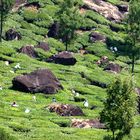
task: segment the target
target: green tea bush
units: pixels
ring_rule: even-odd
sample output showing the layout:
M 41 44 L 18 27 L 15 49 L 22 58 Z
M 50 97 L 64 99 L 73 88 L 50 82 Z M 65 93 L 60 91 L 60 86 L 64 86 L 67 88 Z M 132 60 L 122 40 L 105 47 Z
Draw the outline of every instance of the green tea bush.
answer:
M 17 138 L 13 137 L 5 128 L 1 127 L 0 128 L 0 140 L 17 140 Z
M 31 131 L 29 127 L 30 126 L 24 126 L 23 124 L 15 123 L 16 122 L 12 123 L 8 126 L 14 130 L 12 131 L 25 132 L 23 133 L 27 132 L 26 133 L 30 131 Z
M 99 24 L 103 24 L 107 25 L 111 22 L 109 21 L 104 17 L 96 12 L 89 10 L 87 10 L 85 14 L 85 18 L 86 17 L 94 21 Z
M 95 43 L 94 43 L 87 47 L 86 49 L 89 53 L 94 54 L 99 57 L 103 56 L 107 56 L 111 59 L 115 58 L 114 57 L 114 54 L 109 50 L 107 48 L 106 44 L 101 42 L 97 42 Z
M 50 47 L 54 48 L 58 51 L 64 51 L 65 49 L 65 47 L 63 43 L 53 38 L 48 38 L 48 43 Z

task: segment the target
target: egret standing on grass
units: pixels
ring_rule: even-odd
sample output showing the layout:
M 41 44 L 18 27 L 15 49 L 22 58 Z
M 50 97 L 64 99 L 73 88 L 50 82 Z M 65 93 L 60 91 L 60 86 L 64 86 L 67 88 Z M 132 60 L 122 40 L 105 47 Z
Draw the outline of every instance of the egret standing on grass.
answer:
M 79 97 L 79 93 L 78 92 L 74 92 L 76 91 L 72 89 L 72 94 L 77 97 Z
M 9 61 L 5 61 L 5 65 L 8 66 L 9 66 Z
M 36 96 L 34 96 L 32 97 L 33 101 L 36 101 Z
M 14 68 L 16 69 L 20 69 L 21 67 L 20 68 L 20 63 L 17 63 Z
M 83 104 L 85 108 L 86 106 L 86 108 L 89 107 L 89 105 L 88 100 L 85 100 Z
M 30 111 L 27 107 L 25 110 L 25 113 L 29 113 Z
M 53 104 L 55 101 L 56 103 L 56 98 L 54 96 L 52 99 Z

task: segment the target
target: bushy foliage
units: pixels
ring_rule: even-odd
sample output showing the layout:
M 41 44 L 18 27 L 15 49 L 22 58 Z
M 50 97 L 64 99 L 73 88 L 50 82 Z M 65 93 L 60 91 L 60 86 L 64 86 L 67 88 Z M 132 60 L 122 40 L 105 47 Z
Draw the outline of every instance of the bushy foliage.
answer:
M 64 1 L 60 6 L 60 9 L 57 14 L 58 18 L 58 23 L 60 27 L 59 28 L 59 36 L 58 34 L 59 38 L 60 38 L 64 41 L 66 46 L 66 51 L 67 49 L 68 43 L 69 45 L 72 39 L 74 39 L 75 35 L 75 30 L 79 28 L 81 25 L 82 21 L 82 17 L 79 12 L 79 1 L 75 1 L 68 0 Z
M 129 46 L 129 50 L 127 52 L 130 57 L 132 60 L 132 73 L 134 73 L 134 67 L 136 59 L 138 59 L 140 55 L 140 45 L 139 41 L 140 35 L 140 20 L 139 16 L 140 12 L 140 0 L 131 0 L 130 3 L 130 10 L 128 15 L 127 24 L 127 30 L 128 36 L 126 40 L 126 41 Z
M 131 80 L 127 79 L 126 80 L 122 82 L 121 79 L 117 78 L 113 83 L 108 86 L 107 93 L 107 98 L 105 103 L 104 104 L 104 108 L 101 113 L 101 121 L 105 123 L 107 128 L 112 131 L 113 136 L 113 140 L 115 139 L 115 133 L 118 129 L 119 131 L 119 132 L 116 137 L 120 137 L 119 140 L 125 135 L 130 134 L 130 132 L 134 125 L 134 121 L 133 118 L 136 112 L 136 96 L 133 92 L 133 84 Z

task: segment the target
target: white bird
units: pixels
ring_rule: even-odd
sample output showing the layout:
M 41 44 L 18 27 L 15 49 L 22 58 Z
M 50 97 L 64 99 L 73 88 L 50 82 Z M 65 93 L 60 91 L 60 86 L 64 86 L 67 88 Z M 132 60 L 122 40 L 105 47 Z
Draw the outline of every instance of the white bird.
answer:
M 35 102 L 36 100 L 36 96 L 32 96 L 32 98 Z
M 16 69 L 20 69 L 21 67 L 20 68 L 20 63 L 17 63 L 14 68 Z
M 113 51 L 113 47 L 110 47 L 110 50 Z
M 9 61 L 5 61 L 5 65 L 8 66 L 9 65 Z
M 117 52 L 118 51 L 117 47 L 114 47 L 114 51 Z
M 52 102 L 56 102 L 56 98 L 53 97 L 52 100 Z
M 86 109 L 89 105 L 88 101 L 86 99 L 83 104 L 85 108 L 86 106 Z
M 14 71 L 10 70 L 10 73 L 16 73 Z
M 29 113 L 31 111 L 28 109 L 29 108 L 25 109 L 25 113 Z
M 79 93 L 77 92 L 75 92 L 75 96 L 78 97 L 79 97 Z
M 76 95 L 75 94 L 75 90 L 72 89 L 72 94 Z

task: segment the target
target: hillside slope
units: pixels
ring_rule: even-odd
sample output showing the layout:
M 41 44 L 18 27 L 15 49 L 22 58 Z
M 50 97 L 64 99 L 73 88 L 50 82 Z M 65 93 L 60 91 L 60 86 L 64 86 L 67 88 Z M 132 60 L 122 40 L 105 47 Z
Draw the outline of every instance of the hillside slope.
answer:
M 125 50 L 128 49 L 125 43 L 125 27 L 123 19 L 127 13 L 127 2 L 119 0 L 108 0 L 104 1 L 100 0 L 83 0 L 84 5 L 80 7 L 80 13 L 84 15 L 84 25 L 76 31 L 78 37 L 69 45 L 68 49 L 77 61 L 75 65 L 65 65 L 53 63 L 50 63 L 47 59 L 61 51 L 65 51 L 65 46 L 62 41 L 53 37 L 48 37 L 48 32 L 55 33 L 55 26 L 56 14 L 59 9 L 59 5 L 62 0 L 33 0 L 23 1 L 18 0 L 5 22 L 3 36 L 4 37 L 3 41 L 0 45 L 0 85 L 2 89 L 0 91 L 0 137 L 3 137 L 2 140 L 52 140 L 56 139 L 69 140 L 101 140 L 110 133 L 106 129 L 90 128 L 85 129 L 83 128 L 75 128 L 71 126 L 72 119 L 88 119 L 97 120 L 99 117 L 99 112 L 102 110 L 104 101 L 106 96 L 106 86 L 117 76 L 124 78 L 130 76 L 131 66 L 130 59 L 124 55 Z M 58 79 L 64 88 L 55 94 L 47 94 L 39 93 L 33 94 L 12 89 L 12 81 L 15 77 L 23 74 L 32 72 L 39 69 L 49 69 Z M 54 97 L 58 103 L 74 105 L 79 107 L 83 110 L 84 116 L 61 116 L 54 112 L 50 112 L 46 107 L 51 104 Z M 135 117 L 135 126 L 131 133 L 132 137 L 131 139 L 136 140 L 140 139 L 140 117 L 139 114 Z M 140 88 L 140 60 L 138 60 L 135 65 L 135 87 Z M 50 49 L 47 51 L 36 47 L 39 42 L 46 42 Z M 34 49 L 32 50 L 25 49 L 33 58 L 23 53 L 18 53 L 23 46 L 29 46 Z M 83 107 L 83 101 L 88 99 L 89 107 Z M 11 107 L 12 102 L 15 102 L 20 106 L 16 107 Z M 20 68 L 15 69 L 15 67 L 19 62 Z M 73 91 L 79 93 L 79 95 L 73 95 Z M 125 137 L 124 140 L 130 139 L 129 137 Z M 28 108 L 31 112 L 26 113 Z M 32 97 L 36 95 L 36 100 Z M 11 32 L 17 32 L 11 35 Z M 9 35 L 5 35 L 7 31 Z M 10 32 L 9 29 L 13 29 Z

